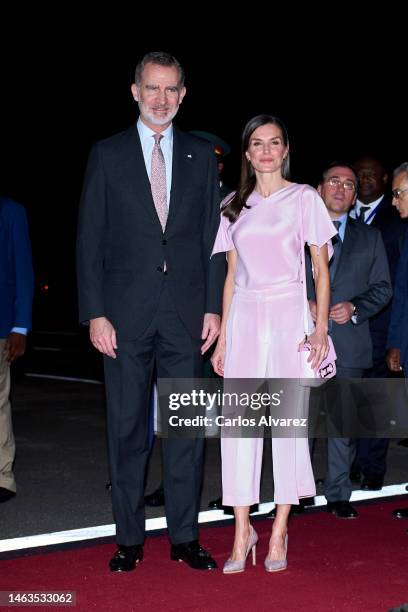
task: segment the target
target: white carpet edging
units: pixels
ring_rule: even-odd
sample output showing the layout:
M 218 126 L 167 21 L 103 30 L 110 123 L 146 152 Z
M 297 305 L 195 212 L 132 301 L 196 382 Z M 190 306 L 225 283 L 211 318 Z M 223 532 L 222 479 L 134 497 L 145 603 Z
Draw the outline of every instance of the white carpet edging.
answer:
M 115 535 L 115 525 L 111 524 L 71 530 L 0 540 L 0 552 L 4 552 L 39 547 L 78 541 L 82 541 L 113 536 Z M 355 502 L 372 499 L 377 499 L 408 494 L 406 489 L 407 483 L 384 486 L 380 491 L 365 491 L 359 490 L 353 491 L 350 502 Z M 227 515 L 221 510 L 207 510 L 199 513 L 199 524 L 230 520 L 232 515 Z M 167 528 L 166 518 L 164 516 L 146 520 L 146 531 L 153 531 Z M 260 516 L 266 514 L 276 505 L 272 502 L 266 502 L 259 505 L 259 511 L 250 516 Z M 327 505 L 326 498 L 321 495 L 315 497 L 314 507 Z

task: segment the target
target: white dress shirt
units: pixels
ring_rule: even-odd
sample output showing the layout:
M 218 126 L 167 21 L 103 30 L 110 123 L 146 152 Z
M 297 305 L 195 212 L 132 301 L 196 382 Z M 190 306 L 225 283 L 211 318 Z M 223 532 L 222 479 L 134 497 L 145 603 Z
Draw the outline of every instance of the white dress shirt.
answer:
M 360 210 L 362 206 L 369 207 L 369 210 L 365 211 L 365 219 L 367 219 L 363 222 L 369 225 L 373 220 L 375 216 L 374 212 L 377 207 L 381 202 L 384 197 L 384 193 L 381 197 L 374 201 L 369 204 L 366 204 L 357 199 L 355 205 L 351 211 L 350 216 L 356 220 L 360 214 Z
M 173 140 L 173 129 L 172 124 L 161 133 L 163 137 L 160 142 L 165 162 L 166 174 L 167 207 L 169 207 L 170 199 L 172 175 Z M 149 179 L 151 175 L 151 161 L 154 144 L 154 138 L 155 132 L 145 125 L 141 119 L 139 118 L 137 122 L 137 127 L 141 143 L 146 169 Z

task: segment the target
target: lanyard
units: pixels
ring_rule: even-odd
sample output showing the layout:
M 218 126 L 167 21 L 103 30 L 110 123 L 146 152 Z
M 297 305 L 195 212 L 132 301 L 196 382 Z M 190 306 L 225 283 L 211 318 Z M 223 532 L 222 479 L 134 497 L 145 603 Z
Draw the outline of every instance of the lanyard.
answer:
M 370 213 L 367 218 L 364 219 L 364 224 L 368 224 L 368 223 L 374 216 L 379 205 L 377 205 Z M 356 217 L 357 219 L 357 215 L 356 213 Z

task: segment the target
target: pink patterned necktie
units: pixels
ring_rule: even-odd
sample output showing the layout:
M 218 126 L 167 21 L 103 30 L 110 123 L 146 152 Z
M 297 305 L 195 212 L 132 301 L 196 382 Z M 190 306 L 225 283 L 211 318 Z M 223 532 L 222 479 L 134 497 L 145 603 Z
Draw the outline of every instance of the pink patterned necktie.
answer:
M 155 207 L 164 233 L 168 215 L 166 181 L 166 172 L 164 156 L 160 146 L 160 142 L 163 137 L 161 134 L 154 134 L 155 143 L 153 149 L 151 163 L 151 188 Z

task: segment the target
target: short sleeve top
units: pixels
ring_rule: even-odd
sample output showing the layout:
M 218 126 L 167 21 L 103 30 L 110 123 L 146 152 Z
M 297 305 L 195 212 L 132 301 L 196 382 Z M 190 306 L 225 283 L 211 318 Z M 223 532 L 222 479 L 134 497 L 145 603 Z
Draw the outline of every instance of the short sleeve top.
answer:
M 309 186 L 294 183 L 279 190 L 265 198 L 255 191 L 251 193 L 247 201 L 248 208 L 242 210 L 236 222 L 232 223 L 221 213 L 220 223 L 212 254 L 229 251 L 233 249 L 237 250 L 237 263 L 235 281 L 240 288 L 260 290 L 283 284 L 299 283 L 300 277 L 300 250 L 301 246 L 300 231 L 300 211 L 302 206 L 304 238 L 306 243 L 319 247 L 329 244 L 329 256 L 332 252 L 331 238 L 337 233 L 323 201 L 315 189 Z M 221 207 L 232 198 L 231 194 L 223 200 Z

